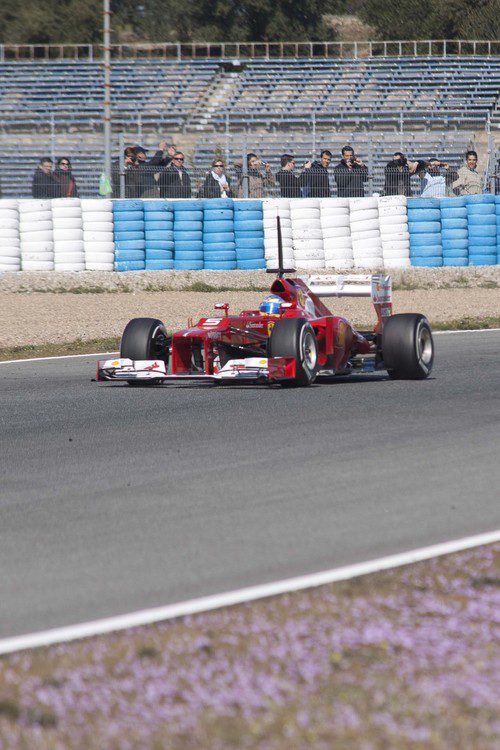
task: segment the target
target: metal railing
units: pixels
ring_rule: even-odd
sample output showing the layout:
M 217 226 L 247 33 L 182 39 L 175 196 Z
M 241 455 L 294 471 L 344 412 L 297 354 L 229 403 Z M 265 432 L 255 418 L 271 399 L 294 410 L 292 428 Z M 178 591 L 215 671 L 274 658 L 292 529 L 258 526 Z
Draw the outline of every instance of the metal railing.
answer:
M 492 57 L 500 56 L 500 40 L 459 40 L 397 40 L 335 41 L 221 42 L 130 43 L 111 45 L 111 56 L 115 59 L 159 59 L 176 61 L 187 60 L 198 60 L 297 59 L 301 58 L 316 59 L 361 59 L 381 57 L 425 57 L 480 56 Z M 22 60 L 26 61 L 77 60 L 93 61 L 102 59 L 103 50 L 102 45 L 80 44 L 0 44 L 0 62 Z

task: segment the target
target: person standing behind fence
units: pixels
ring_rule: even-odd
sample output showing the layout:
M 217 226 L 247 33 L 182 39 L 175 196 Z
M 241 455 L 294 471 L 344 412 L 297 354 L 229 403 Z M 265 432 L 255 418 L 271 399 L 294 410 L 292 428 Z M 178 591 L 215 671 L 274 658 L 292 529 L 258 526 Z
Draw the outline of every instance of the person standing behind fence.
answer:
M 478 172 L 477 167 L 478 157 L 475 151 L 471 150 L 466 152 L 465 157 L 465 163 L 457 172 L 458 177 L 452 184 L 454 192 L 458 195 L 468 195 L 479 194 L 483 192 L 483 176 Z
M 232 193 L 230 183 L 224 172 L 224 164 L 221 159 L 214 159 L 211 166 L 213 168 L 207 174 L 204 182 L 200 190 L 199 198 L 232 198 Z
M 54 173 L 54 177 L 59 186 L 60 193 L 60 197 L 79 197 L 76 181 L 72 174 L 72 167 L 68 157 L 60 157 L 57 161 Z
M 268 162 L 264 164 L 264 172 L 260 171 L 262 163 L 258 156 L 252 152 L 247 155 L 247 176 L 243 174 L 242 164 L 235 164 L 235 168 L 238 176 L 238 198 L 245 198 L 244 182 L 246 178 L 248 182 L 248 198 L 255 199 L 260 199 L 264 197 L 265 188 L 269 189 L 274 187 L 275 181 Z
M 441 198 L 447 196 L 447 188 L 457 177 L 457 172 L 449 169 L 449 164 L 445 162 L 441 162 L 437 157 L 430 157 L 426 167 L 422 174 L 421 181 L 421 197 L 426 198 L 432 197 Z
M 184 165 L 185 158 L 183 152 L 176 152 L 173 156 L 170 164 L 164 170 L 160 172 L 159 182 L 160 194 L 162 198 L 191 198 L 191 179 Z
M 304 166 L 303 171 L 300 177 L 300 182 L 303 189 L 302 193 L 304 197 L 313 197 L 317 198 L 330 197 L 331 193 L 330 189 L 328 169 L 331 163 L 332 155 L 329 150 L 322 150 L 320 154 L 320 159 L 311 163 L 307 162 Z
M 167 141 L 164 140 L 159 143 L 158 149 L 153 157 L 148 160 L 147 155 L 148 150 L 140 146 L 136 146 L 134 150 L 137 160 L 136 165 L 137 169 L 134 173 L 133 178 L 136 184 L 136 195 L 133 197 L 158 197 L 158 185 L 155 179 L 155 175 L 159 174 L 161 168 L 167 167 L 171 164 L 172 158 L 176 153 L 176 149 L 172 146 L 167 147 Z
M 409 161 L 402 152 L 395 152 L 392 160 L 388 162 L 384 170 L 385 178 L 384 194 L 387 196 L 396 195 L 403 195 L 409 197 L 412 195 L 411 182 L 411 177 L 416 174 L 425 167 L 424 162 L 418 161 Z
M 53 162 L 51 158 L 47 157 L 41 158 L 33 176 L 32 185 L 32 197 L 46 199 L 60 197 L 61 193 L 59 184 L 56 180 L 52 171 Z
M 276 175 L 276 182 L 279 184 L 280 188 L 281 197 L 288 198 L 296 198 L 302 196 L 301 185 L 300 178 L 296 175 L 293 172 L 295 165 L 295 161 L 294 157 L 288 154 L 281 155 L 281 168 Z
M 338 197 L 364 197 L 364 184 L 368 179 L 368 169 L 359 156 L 355 155 L 354 150 L 351 146 L 347 145 L 342 148 L 342 158 L 338 164 L 334 167 L 334 175 L 337 186 L 337 193 Z

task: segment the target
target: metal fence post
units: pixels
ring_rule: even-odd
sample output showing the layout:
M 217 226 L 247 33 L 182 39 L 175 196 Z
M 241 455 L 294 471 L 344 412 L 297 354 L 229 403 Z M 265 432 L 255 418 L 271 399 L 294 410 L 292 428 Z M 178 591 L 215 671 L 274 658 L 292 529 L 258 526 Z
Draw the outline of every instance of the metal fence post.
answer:
M 314 156 L 316 152 L 316 114 L 315 110 L 313 110 L 312 117 L 312 148 L 311 159 L 314 159 Z
M 225 159 L 226 169 L 229 169 L 230 149 L 230 133 L 229 114 L 230 113 L 226 112 L 225 117 Z
M 56 149 L 55 138 L 55 120 L 53 112 L 50 117 L 50 138 L 51 158 L 55 166 L 56 155 L 55 154 Z
M 125 198 L 125 174 L 124 151 L 124 137 L 123 132 L 120 132 L 119 137 L 119 191 L 121 199 Z
M 373 142 L 371 136 L 368 142 L 368 162 L 369 168 L 368 184 L 369 194 L 373 196 Z
M 247 153 L 247 146 L 246 133 L 243 142 L 242 165 L 242 179 L 243 197 L 248 199 L 249 195 L 249 178 L 248 174 Z

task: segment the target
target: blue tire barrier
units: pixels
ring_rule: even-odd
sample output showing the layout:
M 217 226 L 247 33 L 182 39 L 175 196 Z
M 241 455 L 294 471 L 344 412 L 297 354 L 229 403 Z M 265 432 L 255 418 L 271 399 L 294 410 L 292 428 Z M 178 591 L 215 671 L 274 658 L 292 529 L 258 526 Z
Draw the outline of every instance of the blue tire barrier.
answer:
M 431 209 L 408 209 L 407 214 L 408 222 L 413 222 L 430 221 L 434 222 L 436 221 L 440 221 L 441 216 L 441 212 L 439 208 L 435 208 Z
M 128 199 L 124 200 L 113 200 L 112 207 L 113 212 L 118 212 L 143 211 L 143 204 L 142 200 Z
M 235 242 L 234 233 L 230 232 L 222 232 L 224 233 L 203 234 L 203 240 L 205 245 L 210 244 L 214 244 L 230 242 Z
M 454 208 L 445 208 L 441 210 L 441 219 L 445 218 L 448 219 L 462 219 L 467 218 L 467 209 L 464 205 L 464 207 Z
M 237 221 L 240 222 L 241 220 L 248 221 L 256 221 L 263 222 L 263 213 L 262 209 L 258 211 L 254 210 L 245 211 L 244 214 L 237 217 Z
M 443 266 L 468 266 L 468 257 L 449 257 L 443 256 Z
M 172 205 L 175 213 L 181 212 L 194 211 L 200 212 L 203 208 L 203 201 L 195 199 L 182 199 L 172 201 Z
M 441 246 L 420 246 L 413 250 L 410 246 L 410 257 L 414 256 L 421 257 L 442 257 L 442 250 Z
M 196 252 L 203 253 L 203 244 L 201 240 L 197 241 L 191 241 L 187 242 L 183 241 L 177 241 L 174 243 L 175 249 L 175 254 L 186 251 L 191 252 Z
M 194 250 L 185 250 L 179 251 L 175 248 L 174 255 L 174 260 L 203 260 L 203 252 Z
M 418 208 L 422 209 L 435 208 L 439 208 L 440 204 L 440 200 L 437 198 L 407 198 L 407 209 Z
M 204 222 L 223 221 L 233 221 L 233 209 L 217 209 L 205 208 L 203 216 Z
M 408 230 L 411 236 L 413 234 L 426 233 L 439 233 L 441 229 L 441 225 L 440 221 L 420 221 L 416 222 L 408 222 Z
M 156 240 L 169 241 L 173 241 L 174 237 L 174 232 L 171 230 L 160 231 L 156 230 L 150 230 L 146 229 L 145 234 L 146 241 Z
M 468 242 L 469 248 L 478 247 L 496 247 L 497 245 L 496 236 L 486 237 L 477 237 L 469 235 Z
M 115 251 L 120 250 L 127 251 L 125 250 L 144 251 L 146 246 L 145 240 L 125 240 L 123 241 L 115 241 Z
M 235 233 L 238 234 L 239 232 L 250 231 L 263 231 L 263 224 L 262 220 L 252 220 L 246 221 L 235 217 L 234 228 Z
M 121 231 L 117 232 L 115 231 L 113 235 L 114 241 L 139 240 L 144 240 L 144 233 L 140 231 Z
M 441 233 L 423 233 L 421 234 L 415 234 L 410 236 L 410 246 L 414 246 L 414 247 L 430 245 L 441 246 L 442 242 L 442 237 Z
M 480 216 L 495 215 L 496 211 L 495 203 L 490 203 L 484 204 L 480 204 L 471 204 L 467 206 L 467 212 L 469 217 L 478 215 Z
M 195 231 L 202 231 L 203 224 L 201 220 L 197 221 L 193 220 L 194 221 L 179 221 L 174 221 L 174 231 L 186 231 L 190 232 Z
M 144 231 L 145 223 L 143 220 L 123 221 L 114 220 L 113 227 L 113 232 L 126 231 Z
M 237 268 L 246 270 L 266 268 L 265 258 L 256 260 L 237 260 Z
M 125 222 L 144 221 L 144 213 L 141 209 L 140 211 L 113 211 L 113 217 L 114 223 Z
M 144 260 L 145 256 L 145 252 L 140 250 L 131 250 L 115 249 L 114 258 L 115 256 L 115 261 L 135 261 Z
M 223 233 L 234 232 L 234 226 L 233 221 L 211 221 L 205 223 L 203 228 L 204 234 L 211 234 L 213 233 L 218 234 Z
M 468 248 L 455 248 L 457 247 L 449 248 L 443 248 L 443 257 L 453 257 L 468 258 L 469 254 Z
M 447 240 L 456 239 L 468 239 L 468 232 L 467 228 L 464 229 L 443 229 L 442 234 L 442 239 L 449 239 Z
M 235 212 L 243 212 L 254 211 L 258 210 L 262 212 L 262 200 L 245 200 L 243 201 L 234 201 L 234 208 Z
M 142 261 L 120 261 L 114 263 L 114 271 L 136 271 L 145 269 L 145 264 L 144 260 Z
M 466 203 L 465 196 L 459 196 L 457 197 L 443 198 L 439 201 L 441 209 L 446 208 L 453 209 L 459 207 L 465 207 Z
M 146 219 L 145 223 L 145 227 L 146 231 L 155 231 L 153 230 L 166 231 L 173 230 L 174 225 L 173 221 L 150 221 Z
M 439 267 L 443 265 L 443 261 L 442 257 L 422 257 L 416 256 L 411 258 L 411 266 L 434 267 Z
M 497 221 L 496 215 L 493 212 L 488 214 L 470 214 L 468 217 L 468 226 L 491 226 L 496 225 Z
M 174 229 L 173 235 L 174 239 L 174 242 L 181 241 L 187 242 L 188 241 L 198 241 L 202 239 L 202 234 L 198 231 L 187 231 L 179 232 Z
M 204 209 L 212 210 L 219 209 L 229 209 L 233 210 L 233 200 L 230 198 L 214 198 L 208 199 L 208 198 L 203 201 Z
M 170 270 L 174 268 L 174 261 L 170 259 L 157 260 L 153 259 L 146 259 L 145 264 L 145 270 Z
M 203 248 L 205 254 L 219 251 L 224 252 L 236 252 L 236 246 L 234 242 L 223 242 L 225 243 L 204 244 Z
M 203 260 L 180 260 L 174 259 L 174 269 L 179 270 L 202 270 L 204 266 Z
M 495 195 L 488 193 L 478 194 L 470 195 L 465 197 L 466 205 L 468 206 L 472 204 L 477 204 L 481 203 L 486 204 L 495 203 Z
M 146 261 L 151 260 L 173 260 L 173 251 L 153 249 L 146 248 Z
M 226 252 L 221 252 L 205 253 L 204 256 L 205 264 L 206 262 L 227 261 L 232 261 L 236 262 L 236 253 L 233 251 L 228 251 Z
M 236 246 L 238 250 L 256 249 L 263 251 L 264 249 L 264 239 L 259 237 L 253 238 L 237 238 Z
M 149 250 L 159 250 L 172 251 L 173 253 L 174 247 L 174 242 L 166 240 L 146 240 L 146 253 Z
M 230 261 L 209 261 L 205 260 L 204 265 L 205 270 L 232 270 L 236 269 L 236 259 Z
M 469 225 L 468 232 L 469 238 L 474 237 L 491 237 L 496 238 L 496 224 L 492 225 L 487 225 L 483 226 L 479 225 Z
M 467 218 L 446 218 L 442 217 L 441 224 L 443 233 L 450 230 L 457 230 L 463 229 L 467 230 Z
M 262 228 L 262 231 L 253 231 L 235 232 L 235 235 L 238 242 L 244 239 L 264 239 L 264 232 Z
M 497 265 L 497 256 L 492 254 L 493 255 L 469 255 L 469 266 L 493 265 Z
M 251 249 L 238 249 L 237 254 L 237 260 L 251 260 L 255 259 L 255 260 L 264 258 L 264 254 L 263 250 L 256 248 Z
M 156 213 L 161 212 L 173 212 L 173 204 L 163 199 L 158 200 L 144 200 L 142 201 L 144 212 L 152 212 Z
M 445 248 L 447 251 L 455 249 L 458 250 L 468 250 L 468 239 L 457 239 L 455 240 L 443 238 L 442 245 L 444 253 Z

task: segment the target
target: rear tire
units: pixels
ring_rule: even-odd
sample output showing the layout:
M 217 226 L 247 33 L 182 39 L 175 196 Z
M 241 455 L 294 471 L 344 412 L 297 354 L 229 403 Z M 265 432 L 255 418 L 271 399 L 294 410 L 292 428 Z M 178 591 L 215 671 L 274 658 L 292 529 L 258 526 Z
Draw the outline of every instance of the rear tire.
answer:
M 429 323 L 424 315 L 412 313 L 392 315 L 384 325 L 382 337 L 382 356 L 389 375 L 392 379 L 423 379 L 429 376 L 433 367 L 434 351 L 433 337 Z
M 159 360 L 165 362 L 166 369 L 168 369 L 169 355 L 169 349 L 166 328 L 160 319 L 138 318 L 130 320 L 125 328 L 122 337 L 120 347 L 120 357 L 135 360 Z M 144 380 L 140 381 L 128 381 L 129 385 L 153 385 L 160 381 Z
M 280 318 L 272 329 L 268 347 L 270 357 L 294 357 L 296 366 L 296 375 L 294 379 L 282 381 L 283 387 L 308 386 L 315 380 L 318 369 L 318 348 L 315 334 L 311 325 L 304 318 Z

